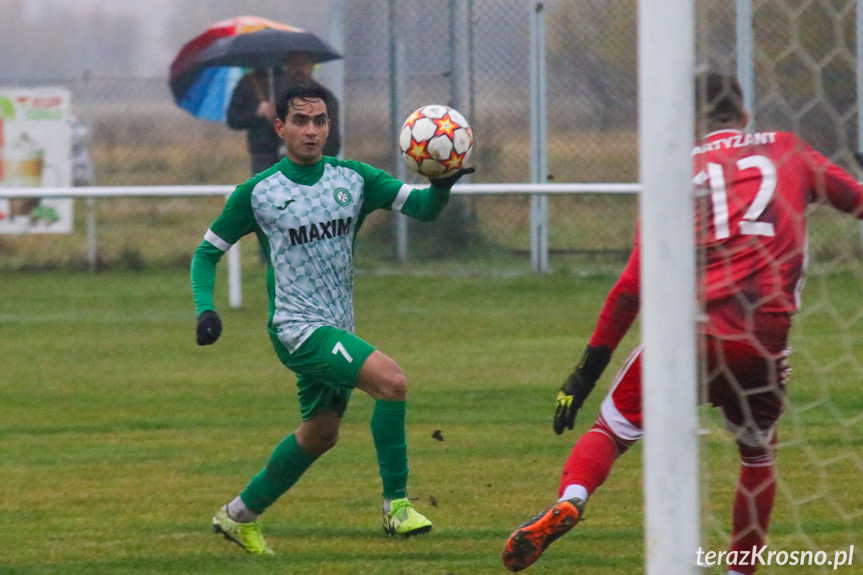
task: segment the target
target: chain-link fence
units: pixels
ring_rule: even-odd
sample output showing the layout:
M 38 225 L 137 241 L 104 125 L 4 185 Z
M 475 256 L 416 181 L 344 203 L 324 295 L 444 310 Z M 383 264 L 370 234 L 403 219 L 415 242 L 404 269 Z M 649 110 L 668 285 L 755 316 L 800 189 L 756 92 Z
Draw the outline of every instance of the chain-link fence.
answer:
M 530 182 L 530 21 L 538 3 L 521 0 L 451 0 L 430 5 L 419 0 L 358 0 L 345 3 L 344 155 L 396 172 L 396 130 L 409 111 L 428 103 L 458 104 L 471 123 L 475 138 L 473 182 Z M 547 33 L 548 174 L 551 182 L 634 182 L 638 181 L 636 0 L 550 0 L 543 3 Z M 796 130 L 824 153 L 851 170 L 856 143 L 854 0 L 820 1 L 754 0 L 756 86 L 754 118 L 758 128 Z M 44 82 L 70 88 L 75 113 L 89 128 L 96 185 L 237 184 L 249 176 L 249 162 L 243 133 L 189 116 L 174 104 L 165 79 L 90 78 Z M 454 201 L 436 224 L 410 224 L 409 258 L 468 260 L 474 265 L 527 266 L 529 247 L 529 199 L 525 196 L 483 196 Z M 218 201 L 152 200 L 98 200 L 95 210 L 101 263 L 135 261 L 142 265 L 169 265 L 187 260 L 208 221 L 218 213 Z M 636 197 L 591 194 L 549 198 L 549 241 L 552 267 L 590 255 L 618 261 L 630 248 L 637 215 Z M 3 267 L 77 265 L 84 250 L 83 209 L 77 209 L 76 233 L 63 238 L 0 236 Z M 736 57 L 735 0 L 698 0 L 698 62 L 732 71 Z M 813 255 L 823 250 L 860 257 L 860 241 L 853 221 L 819 213 L 813 232 Z M 358 260 L 369 266 L 390 260 L 395 252 L 391 217 L 381 214 L 369 219 L 360 237 Z M 130 236 L 126 225 L 114 220 L 120 213 L 154 226 L 180 229 L 177 238 L 164 237 L 174 250 L 169 256 L 146 247 L 151 238 Z M 391 110 L 393 46 L 401 45 L 406 65 L 402 110 Z

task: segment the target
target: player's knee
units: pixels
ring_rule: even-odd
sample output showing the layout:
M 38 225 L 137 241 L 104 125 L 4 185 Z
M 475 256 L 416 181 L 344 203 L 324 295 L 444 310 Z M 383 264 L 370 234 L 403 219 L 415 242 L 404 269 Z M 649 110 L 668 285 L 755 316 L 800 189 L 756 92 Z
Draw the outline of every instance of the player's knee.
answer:
M 340 424 L 340 415 L 335 412 L 321 412 L 309 420 L 302 423 L 295 433 L 296 439 L 301 449 L 313 455 L 321 455 L 335 446 L 338 440 Z
M 328 430 L 320 435 L 318 438 L 318 446 L 322 453 L 328 451 L 334 447 L 338 443 L 339 434 L 337 429 L 333 430 Z
M 300 445 L 303 450 L 313 455 L 319 456 L 325 453 L 331 449 L 337 444 L 338 438 L 338 430 L 325 429 L 305 435 Z
M 766 448 L 776 444 L 776 430 L 774 425 L 767 427 L 758 427 L 753 424 L 737 428 L 735 436 L 736 441 L 742 448 Z
M 741 464 L 745 466 L 754 467 L 758 467 L 769 466 L 774 464 L 776 452 L 775 445 L 770 444 L 764 445 L 748 445 L 738 442 L 738 448 Z
M 407 379 L 398 364 L 380 352 L 376 351 L 367 359 L 360 372 L 357 382 L 357 388 L 369 393 L 373 398 L 392 401 L 404 401 L 407 394 Z
M 395 368 L 383 378 L 380 387 L 381 399 L 392 401 L 402 401 L 406 399 L 407 391 L 407 378 L 397 365 Z
M 598 433 L 605 436 L 613 443 L 617 457 L 619 457 L 625 453 L 638 439 L 624 439 L 618 436 L 605 421 L 600 415 L 597 419 L 593 427 L 587 433 Z

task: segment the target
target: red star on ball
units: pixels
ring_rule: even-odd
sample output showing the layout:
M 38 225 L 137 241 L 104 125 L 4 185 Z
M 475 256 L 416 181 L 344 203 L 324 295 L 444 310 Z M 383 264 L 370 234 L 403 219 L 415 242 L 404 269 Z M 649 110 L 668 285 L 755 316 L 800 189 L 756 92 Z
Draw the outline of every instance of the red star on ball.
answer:
M 420 119 L 424 117 L 420 109 L 414 112 L 406 119 L 405 124 L 411 128 L 413 128 L 414 124 Z
M 460 168 L 461 164 L 464 158 L 453 149 L 448 159 L 443 161 L 442 164 L 446 167 L 446 171 L 454 170 Z
M 454 131 L 459 127 L 450 119 L 448 115 L 442 118 L 433 120 L 437 127 L 436 131 L 434 135 L 436 136 L 440 135 L 445 134 L 452 139 Z
M 426 149 L 427 142 L 418 142 L 412 139 L 410 149 L 405 152 L 414 159 L 418 163 L 416 164 L 421 164 L 423 160 L 432 158 L 429 154 Z

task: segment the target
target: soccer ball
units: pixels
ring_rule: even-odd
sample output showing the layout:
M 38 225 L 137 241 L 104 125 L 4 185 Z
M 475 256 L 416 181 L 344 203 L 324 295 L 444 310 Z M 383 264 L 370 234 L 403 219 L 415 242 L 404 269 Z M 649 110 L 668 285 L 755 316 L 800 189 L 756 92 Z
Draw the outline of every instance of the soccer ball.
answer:
M 429 178 L 441 178 L 454 174 L 470 157 L 473 142 L 471 128 L 463 115 L 456 110 L 442 105 L 427 105 L 416 110 L 405 120 L 400 134 L 399 143 L 403 159 L 411 170 Z

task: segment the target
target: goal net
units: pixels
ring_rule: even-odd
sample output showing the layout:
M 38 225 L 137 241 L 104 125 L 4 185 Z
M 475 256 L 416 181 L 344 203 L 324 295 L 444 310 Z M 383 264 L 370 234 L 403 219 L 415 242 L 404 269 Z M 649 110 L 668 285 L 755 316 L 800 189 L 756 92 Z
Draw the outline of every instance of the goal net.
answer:
M 795 260 L 804 260 L 806 281 L 789 336 L 791 374 L 783 393 L 780 370 L 769 374 L 762 388 L 750 388 L 727 354 L 708 366 L 703 352 L 698 355 L 701 393 L 708 394 L 708 380 L 725 379 L 741 407 L 750 405 L 753 397 L 765 393 L 781 400 L 782 414 L 773 434 L 751 437 L 752 429 L 766 428 L 762 413 L 743 407 L 736 425 L 710 406 L 698 408 L 700 465 L 700 543 L 685 572 L 727 573 L 729 569 L 750 574 L 751 567 L 729 567 L 729 542 L 761 542 L 748 559 L 762 573 L 860 572 L 863 567 L 863 490 L 858 485 L 863 468 L 863 403 L 858 389 L 863 378 L 863 311 L 858 300 L 863 276 L 859 220 L 834 208 L 823 165 L 791 166 L 804 144 L 797 144 L 767 166 L 746 152 L 746 134 L 793 132 L 828 160 L 859 181 L 860 171 L 853 154 L 860 149 L 858 74 L 860 67 L 860 7 L 855 0 L 748 0 L 718 1 L 677 2 L 683 11 L 695 6 L 692 21 L 695 39 L 693 72 L 709 70 L 738 75 L 751 121 L 739 140 L 740 152 L 727 155 L 738 163 L 706 170 L 696 189 L 700 214 L 711 222 L 708 233 L 726 237 L 740 234 L 764 256 L 773 254 L 768 266 L 778 279 Z M 757 310 L 786 295 L 778 282 L 773 293 L 758 293 L 753 286 L 757 273 L 742 276 L 728 268 L 728 289 L 736 290 L 731 296 L 750 322 L 737 340 L 759 344 L 765 325 Z M 791 170 L 811 170 L 817 200 L 799 215 L 788 205 L 780 189 L 767 189 Z M 761 203 L 753 194 L 740 228 L 721 229 L 728 221 L 728 202 L 735 202 L 734 170 L 745 170 L 760 183 Z M 775 471 L 741 487 L 741 456 L 749 469 L 767 465 L 764 454 L 747 460 L 738 443 L 775 451 Z M 779 252 L 771 247 L 774 217 L 808 236 Z M 648 556 L 653 537 L 679 538 L 677 527 L 662 533 L 650 533 L 650 451 L 645 444 L 648 503 Z M 711 253 L 699 252 L 696 264 L 702 277 L 709 268 Z M 692 75 L 683 73 L 666 79 L 692 89 Z M 702 306 L 700 330 L 716 322 L 716 316 Z M 680 304 L 668 298 L 656 304 L 672 313 Z M 646 66 L 657 66 L 641 53 L 639 67 L 643 79 Z M 775 498 L 767 529 L 765 509 L 775 488 Z M 732 261 L 734 247 L 712 252 Z M 644 322 L 666 312 L 644 310 Z M 642 218 L 663 216 L 643 210 L 648 197 L 642 199 Z M 675 401 L 675 382 L 668 385 L 669 401 Z M 654 327 L 643 325 L 646 339 Z M 700 302 L 711 297 L 701 291 Z

